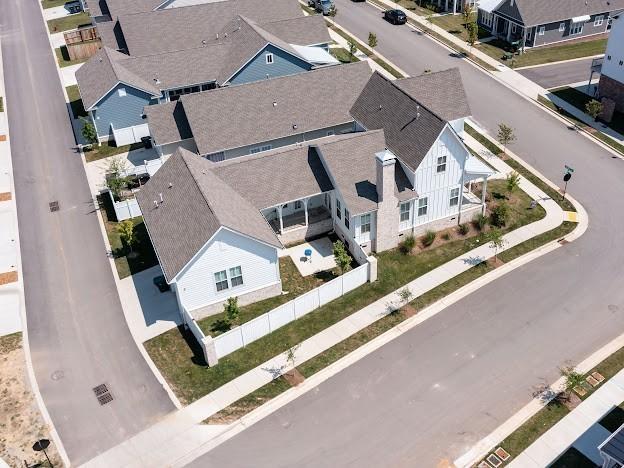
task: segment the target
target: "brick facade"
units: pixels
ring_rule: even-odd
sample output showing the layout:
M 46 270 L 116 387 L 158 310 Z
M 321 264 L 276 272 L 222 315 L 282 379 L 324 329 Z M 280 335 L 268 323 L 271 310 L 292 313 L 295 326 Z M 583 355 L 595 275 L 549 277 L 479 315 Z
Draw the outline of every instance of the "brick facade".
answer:
M 624 112 L 624 84 L 605 75 L 601 75 L 598 87 L 599 98 L 606 97 L 614 101 L 616 106 L 615 109 L 619 112 Z

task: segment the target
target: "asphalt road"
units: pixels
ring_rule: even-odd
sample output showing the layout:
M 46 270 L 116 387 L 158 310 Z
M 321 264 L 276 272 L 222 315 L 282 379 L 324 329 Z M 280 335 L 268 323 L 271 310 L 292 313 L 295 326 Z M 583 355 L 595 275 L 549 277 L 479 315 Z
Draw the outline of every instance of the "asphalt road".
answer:
M 581 82 L 588 82 L 591 70 L 592 59 L 591 58 L 557 64 L 540 66 L 518 70 L 518 72 L 546 89 L 558 87 Z M 600 76 L 594 73 L 594 79 Z
M 561 181 L 564 163 L 576 169 L 568 190 L 585 205 L 590 217 L 590 227 L 582 238 L 534 261 L 479 290 L 350 367 L 190 464 L 197 467 L 378 467 L 382 466 L 433 467 L 443 460 L 454 460 L 526 404 L 537 385 L 557 379 L 560 365 L 577 363 L 624 331 L 624 251 L 621 247 L 621 234 L 624 218 L 621 190 L 624 177 L 624 163 L 469 64 L 456 58 L 447 50 L 405 26 L 391 26 L 380 19 L 380 12 L 367 4 L 336 0 L 338 8 L 337 22 L 366 41 L 369 30 L 378 34 L 378 50 L 410 74 L 459 66 L 475 118 L 493 134 L 499 122 L 504 121 L 515 127 L 518 138 L 512 149 L 554 181 Z
M 175 408 L 140 354 L 127 328 L 105 250 L 80 156 L 73 148 L 75 144 L 59 78 L 53 60 L 37 0 L 5 0 L 0 3 L 0 26 L 13 160 L 30 344 L 35 374 L 45 403 L 73 464 L 78 465 L 145 428 Z M 115 400 L 104 407 L 99 404 L 91 388 L 106 382 Z M 48 202 L 59 201 L 61 211 L 50 213 Z

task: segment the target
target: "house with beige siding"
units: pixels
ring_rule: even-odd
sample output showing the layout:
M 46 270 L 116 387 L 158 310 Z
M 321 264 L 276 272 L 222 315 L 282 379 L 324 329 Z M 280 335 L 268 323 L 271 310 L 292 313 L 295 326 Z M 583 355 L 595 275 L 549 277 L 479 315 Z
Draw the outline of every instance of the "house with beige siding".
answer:
M 320 137 L 313 140 L 216 162 L 179 147 L 137 196 L 147 228 L 167 281 L 176 293 L 181 306 L 197 318 L 219 312 L 227 297 L 236 296 L 243 304 L 280 294 L 278 253 L 285 245 L 335 232 L 357 259 L 357 252 L 382 252 L 396 247 L 404 236 L 421 234 L 427 229 L 441 229 L 467 221 L 485 209 L 485 199 L 475 197 L 468 188 L 473 180 L 487 180 L 493 171 L 467 150 L 457 129 L 470 112 L 458 69 L 395 81 L 388 80 L 378 73 L 372 75 L 351 107 L 351 115 L 360 131 Z M 445 97 L 450 95 L 456 100 L 448 102 Z

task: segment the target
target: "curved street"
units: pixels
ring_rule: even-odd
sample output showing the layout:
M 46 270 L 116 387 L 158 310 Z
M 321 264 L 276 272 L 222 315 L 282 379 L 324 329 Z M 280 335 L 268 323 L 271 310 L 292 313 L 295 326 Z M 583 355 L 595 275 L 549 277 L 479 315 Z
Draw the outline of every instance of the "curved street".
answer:
M 426 467 L 454 460 L 526 404 L 537 384 L 557 379 L 560 365 L 578 362 L 623 332 L 624 319 L 624 252 L 620 240 L 624 220 L 623 199 L 624 161 L 611 154 L 479 70 L 408 26 L 393 26 L 381 20 L 381 12 L 366 3 L 336 0 L 338 11 L 335 21 L 365 42 L 370 30 L 378 35 L 378 51 L 412 75 L 459 66 L 475 119 L 493 134 L 501 120 L 515 127 L 518 140 L 511 149 L 552 180 L 561 184 L 565 163 L 576 169 L 568 190 L 585 206 L 591 223 L 583 237 L 493 282 L 391 342 L 197 460 L 191 466 L 266 467 L 413 466 Z
M 77 152 L 60 81 L 37 0 L 7 0 L 0 3 L 0 31 L 9 117 L 10 135 L 16 192 L 30 349 L 37 382 L 50 415 L 73 465 L 77 466 L 149 426 L 175 408 L 141 355 L 127 327 L 103 242 L 81 158 Z M 92 388 L 103 383 L 107 384 L 115 401 L 100 407 Z M 48 203 L 58 200 L 61 210 L 51 213 Z

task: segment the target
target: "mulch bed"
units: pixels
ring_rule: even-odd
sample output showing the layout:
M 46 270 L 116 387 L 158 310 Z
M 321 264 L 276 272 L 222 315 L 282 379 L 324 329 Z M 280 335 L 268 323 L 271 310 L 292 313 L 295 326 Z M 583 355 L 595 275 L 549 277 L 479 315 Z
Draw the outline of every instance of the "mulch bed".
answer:
M 294 387 L 302 383 L 305 379 L 305 378 L 297 368 L 295 368 L 287 372 L 282 375 L 285 380 L 292 386 Z

